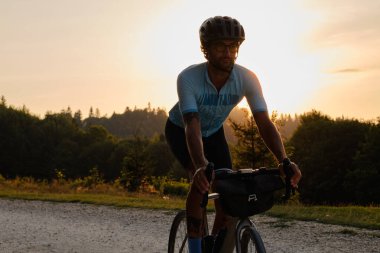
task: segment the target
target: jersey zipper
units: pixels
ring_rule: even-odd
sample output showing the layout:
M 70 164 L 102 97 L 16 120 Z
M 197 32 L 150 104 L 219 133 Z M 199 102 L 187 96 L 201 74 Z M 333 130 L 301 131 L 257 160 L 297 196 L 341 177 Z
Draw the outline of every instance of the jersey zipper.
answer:
M 219 104 L 220 94 L 220 93 L 224 87 L 224 86 L 218 91 L 214 85 L 212 85 L 213 89 L 216 91 L 217 95 L 217 104 L 215 106 L 215 110 L 213 114 L 213 117 L 211 118 L 206 131 L 206 135 L 208 135 L 208 131 L 209 133 L 211 126 L 212 128 L 213 123 L 215 120 L 217 114 L 217 110 L 216 110 Z M 209 85 L 211 85 L 210 83 Z

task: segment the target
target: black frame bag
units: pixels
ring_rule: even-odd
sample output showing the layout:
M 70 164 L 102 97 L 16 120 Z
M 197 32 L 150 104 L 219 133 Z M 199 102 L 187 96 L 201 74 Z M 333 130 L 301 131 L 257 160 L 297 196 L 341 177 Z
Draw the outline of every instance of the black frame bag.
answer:
M 252 174 L 235 174 L 228 178 L 219 179 L 215 181 L 215 191 L 220 194 L 219 198 L 224 211 L 229 215 L 235 217 L 247 217 L 267 211 L 274 205 L 274 191 L 282 189 L 285 185 L 279 174 L 260 174 L 256 175 Z

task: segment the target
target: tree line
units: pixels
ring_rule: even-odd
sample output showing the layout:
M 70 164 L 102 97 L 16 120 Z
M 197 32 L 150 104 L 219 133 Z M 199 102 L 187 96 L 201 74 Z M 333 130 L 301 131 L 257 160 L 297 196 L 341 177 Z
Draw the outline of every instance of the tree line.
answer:
M 304 202 L 315 203 L 323 203 L 338 204 L 345 203 L 368 204 L 380 204 L 380 118 L 375 122 L 361 122 L 357 120 L 341 118 L 333 120 L 328 116 L 316 111 L 312 111 L 301 116 L 301 120 L 300 125 L 288 143 L 292 150 L 292 156 L 299 164 L 303 174 L 303 177 L 300 183 L 301 197 Z
M 146 175 L 156 176 L 169 175 L 175 178 L 185 177 L 186 174 L 175 161 L 166 143 L 162 132 L 156 132 L 149 137 L 144 136 L 137 133 L 126 138 L 119 138 L 112 134 L 103 126 L 92 123 L 88 121 L 81 121 L 68 110 L 64 110 L 58 113 L 47 113 L 43 119 L 31 115 L 25 107 L 18 109 L 6 105 L 4 101 L 0 104 L 0 174 L 7 178 L 13 178 L 17 176 L 51 180 L 59 173 L 70 179 L 88 176 L 92 171 L 96 170 L 109 182 L 119 177 L 130 190 L 136 190 Z M 153 120 L 144 124 L 153 124 L 161 114 L 154 111 L 145 110 L 145 116 Z M 143 110 L 136 110 L 132 112 L 141 115 Z
M 298 121 L 296 129 L 290 138 L 285 138 L 285 146 L 288 154 L 292 160 L 296 161 L 302 171 L 303 177 L 299 184 L 300 199 L 303 203 L 320 204 L 360 204 L 367 205 L 371 204 L 380 205 L 380 118 L 375 122 L 361 122 L 355 119 L 347 119 L 343 118 L 333 119 L 314 110 L 299 116 L 289 123 L 293 124 Z M 240 124 L 231 121 L 231 125 L 238 138 L 237 144 L 232 149 L 234 156 L 234 166 L 238 168 L 276 165 L 276 163 L 261 139 L 253 118 L 247 114 L 245 122 Z M 280 130 L 288 116 L 279 116 L 273 113 L 272 120 Z
M 72 179 L 87 176 L 95 171 L 104 177 L 107 182 L 119 178 L 128 190 L 137 190 L 147 176 L 168 176 L 175 179 L 186 178 L 186 174 L 169 150 L 163 134 L 167 115 L 165 110 L 159 108 L 127 109 L 121 114 L 114 113 L 111 117 L 100 117 L 99 113 L 82 120 L 80 112 L 72 113 L 69 108 L 58 113 L 47 113 L 43 119 L 31 115 L 25 107 L 18 109 L 7 105 L 3 97 L 0 103 L 0 174 L 7 178 L 30 176 L 35 178 L 51 180 L 59 174 Z M 316 111 L 294 117 L 272 113 L 272 119 L 284 136 L 284 128 L 288 131 L 285 140 L 287 152 L 299 165 L 304 175 L 300 183 L 300 200 L 306 203 L 319 203 L 340 204 L 345 203 L 380 204 L 380 163 L 380 122 L 363 122 L 353 119 L 333 119 Z M 225 125 L 225 130 L 230 146 L 235 168 L 270 166 L 277 166 L 276 162 L 261 139 L 253 119 L 245 109 L 239 109 L 232 113 L 230 119 Z

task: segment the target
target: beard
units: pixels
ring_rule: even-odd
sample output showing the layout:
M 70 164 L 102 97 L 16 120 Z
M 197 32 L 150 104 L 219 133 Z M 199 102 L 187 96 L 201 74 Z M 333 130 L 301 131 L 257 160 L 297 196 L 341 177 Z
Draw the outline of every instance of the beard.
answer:
M 232 71 L 235 61 L 235 59 L 231 58 L 225 58 L 215 59 L 212 58 L 208 59 L 209 63 L 215 68 L 220 71 L 229 73 Z

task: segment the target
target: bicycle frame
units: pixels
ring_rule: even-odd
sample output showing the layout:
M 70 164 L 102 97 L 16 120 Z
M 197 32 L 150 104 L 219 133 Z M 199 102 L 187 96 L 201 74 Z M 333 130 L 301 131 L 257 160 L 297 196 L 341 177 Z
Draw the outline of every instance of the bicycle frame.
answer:
M 233 213 L 234 217 L 244 216 L 245 217 L 240 217 L 235 228 L 234 235 L 230 235 L 235 238 L 236 253 L 243 253 L 248 245 L 252 245 L 256 251 L 254 252 L 265 253 L 266 251 L 263 241 L 253 222 L 248 218 L 253 214 L 246 212 L 242 214 L 237 214 Z M 264 167 L 259 169 L 247 169 L 234 172 L 228 169 L 222 169 L 224 174 L 215 175 L 215 179 L 222 179 L 226 175 L 229 177 L 240 177 L 240 175 L 251 176 L 259 175 L 262 173 L 279 173 L 278 169 L 272 170 L 268 170 Z M 180 224 L 186 219 L 184 210 L 176 215 L 171 228 L 169 238 L 169 253 L 174 253 L 174 247 L 176 239 L 177 230 Z M 206 209 L 207 203 L 210 198 L 214 200 L 219 198 L 219 193 L 213 193 L 211 194 L 205 193 L 201 203 L 201 207 L 204 208 L 204 215 L 203 222 L 204 236 L 208 236 L 209 234 Z M 187 232 L 179 241 L 180 243 L 180 252 L 184 249 L 187 239 Z M 290 184 L 286 184 L 286 192 L 284 200 L 288 199 L 290 195 Z M 212 173 L 213 166 L 210 162 L 206 169 L 206 175 Z M 287 175 L 286 180 L 290 182 L 290 176 Z M 228 246 L 233 246 L 232 244 Z

